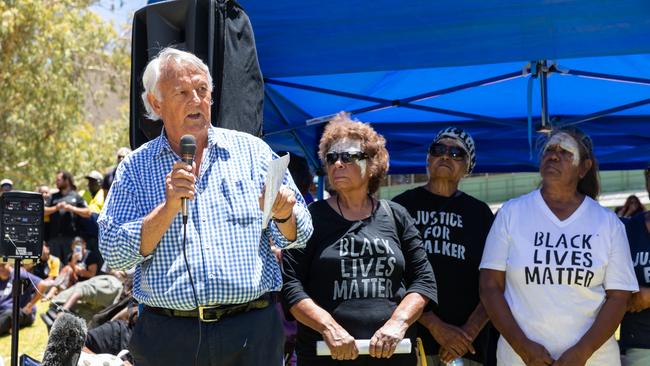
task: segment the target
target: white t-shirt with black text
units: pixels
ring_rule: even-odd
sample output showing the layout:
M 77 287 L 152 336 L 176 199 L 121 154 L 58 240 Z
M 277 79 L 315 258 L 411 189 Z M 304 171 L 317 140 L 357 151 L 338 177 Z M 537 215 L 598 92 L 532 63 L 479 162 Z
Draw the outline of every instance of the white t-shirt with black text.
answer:
M 516 321 L 528 338 L 544 346 L 554 359 L 558 359 L 566 350 L 576 344 L 592 325 L 605 300 L 607 290 L 639 291 L 634 272 L 624 226 L 614 213 L 604 208 L 588 196 L 571 216 L 561 222 L 543 201 L 541 191 L 537 190 L 507 202 L 499 211 L 487 239 L 480 268 L 506 271 L 505 298 Z M 613 336 L 588 359 L 587 366 L 610 366 L 621 365 L 618 346 Z M 525 365 L 505 339 L 501 337 L 498 344 L 497 356 L 499 365 Z

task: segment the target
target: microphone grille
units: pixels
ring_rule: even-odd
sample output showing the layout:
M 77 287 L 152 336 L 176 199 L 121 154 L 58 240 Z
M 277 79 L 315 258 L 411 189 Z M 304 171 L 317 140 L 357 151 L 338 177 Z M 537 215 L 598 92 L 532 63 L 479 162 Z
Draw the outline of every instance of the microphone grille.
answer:
M 184 155 L 193 155 L 195 154 L 196 146 L 196 140 L 194 136 L 189 134 L 182 136 L 180 142 L 181 154 Z
M 54 321 L 51 329 L 43 359 L 42 366 L 63 366 L 69 364 L 81 350 L 84 345 L 87 329 L 85 321 L 82 319 L 70 314 L 64 313 Z

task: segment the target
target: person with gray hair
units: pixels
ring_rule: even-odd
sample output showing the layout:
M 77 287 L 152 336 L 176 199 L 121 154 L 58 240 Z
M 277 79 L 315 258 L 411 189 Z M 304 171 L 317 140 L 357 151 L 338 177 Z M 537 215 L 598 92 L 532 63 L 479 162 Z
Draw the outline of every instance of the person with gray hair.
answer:
M 113 167 L 104 175 L 101 186 L 105 197 L 107 197 L 109 191 L 112 184 L 117 166 L 132 150 L 127 147 L 120 147 L 116 152 L 116 166 Z
M 425 310 L 419 320 L 418 335 L 422 341 L 428 365 L 435 366 L 443 365 L 462 357 L 464 366 L 478 366 L 487 364 L 488 352 L 488 341 L 487 314 L 479 299 L 479 264 L 483 253 L 484 243 L 493 221 L 493 215 L 487 204 L 459 190 L 461 179 L 473 171 L 476 161 L 474 140 L 468 132 L 456 127 L 448 127 L 438 132 L 430 144 L 426 157 L 428 180 L 425 185 L 408 190 L 392 199 L 406 208 L 415 221 L 416 226 L 422 235 L 423 245 L 436 276 L 438 295 L 438 306 Z
M 245 133 L 213 127 L 211 123 L 212 81 L 207 66 L 193 54 L 166 47 L 147 65 L 143 77 L 144 90 L 142 98 L 149 117 L 163 120 L 162 134 L 138 148 L 118 165 L 111 191 L 98 221 L 100 229 L 100 250 L 109 267 L 123 270 L 136 265 L 133 294 L 143 307 L 139 321 L 134 330 L 129 349 L 138 365 L 281 365 L 283 358 L 282 324 L 273 302 L 283 283 L 280 268 L 271 250 L 270 241 L 280 248 L 303 247 L 313 232 L 312 221 L 303 199 L 288 173 L 282 177 L 282 185 L 271 206 L 272 219 L 267 228 L 262 228 L 263 189 L 271 160 L 279 158 L 261 139 Z M 192 165 L 182 161 L 181 138 L 189 134 L 195 138 L 196 152 Z M 188 207 L 180 213 L 185 199 Z

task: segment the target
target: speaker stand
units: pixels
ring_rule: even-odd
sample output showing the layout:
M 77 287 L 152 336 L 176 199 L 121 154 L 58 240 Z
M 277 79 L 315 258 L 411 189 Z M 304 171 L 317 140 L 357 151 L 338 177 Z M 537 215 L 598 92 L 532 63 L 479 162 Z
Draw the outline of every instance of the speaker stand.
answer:
M 12 312 L 12 332 L 11 355 L 11 366 L 18 366 L 18 347 L 19 343 L 20 311 L 20 297 L 22 293 L 21 268 L 21 258 L 15 258 L 13 275 L 12 294 L 13 301 Z

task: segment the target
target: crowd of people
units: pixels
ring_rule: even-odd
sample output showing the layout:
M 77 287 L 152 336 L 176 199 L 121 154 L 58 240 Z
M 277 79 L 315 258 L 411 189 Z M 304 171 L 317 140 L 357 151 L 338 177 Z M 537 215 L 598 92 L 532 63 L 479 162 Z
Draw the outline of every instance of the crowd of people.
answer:
M 58 171 L 55 176 L 56 188 L 51 189 L 47 184 L 38 185 L 34 190 L 44 197 L 44 221 L 43 244 L 40 258 L 36 263 L 24 263 L 19 273 L 24 284 L 19 302 L 20 309 L 18 322 L 21 327 L 33 324 L 36 319 L 36 305 L 38 301 L 49 302 L 49 310 L 40 316 L 49 329 L 57 317 L 64 312 L 71 312 L 83 318 L 90 323 L 95 319 L 94 325 L 98 327 L 112 319 L 97 319 L 97 315 L 118 303 L 120 299 L 130 296 L 130 287 L 132 272 L 116 271 L 106 265 L 99 251 L 97 218 L 103 207 L 115 167 L 104 175 L 94 170 L 85 176 L 87 183 L 86 189 L 78 190 L 72 174 L 66 171 Z M 0 263 L 0 336 L 9 334 L 12 322 L 12 282 L 15 270 L 10 263 Z M 94 343 L 99 344 L 115 335 L 100 330 L 100 334 L 94 334 L 95 330 L 89 332 L 89 342 L 94 335 Z M 13 181 L 4 178 L 0 185 L 4 193 L 13 190 Z M 117 153 L 117 165 L 131 150 L 127 148 L 120 148 Z M 89 345 L 87 352 L 102 353 L 113 350 Z M 119 314 L 114 320 L 124 322 L 129 319 L 125 314 Z
M 46 186 L 37 187 L 46 201 L 47 238 L 40 263 L 19 272 L 34 284 L 21 301 L 21 324 L 33 323 L 35 302 L 41 297 L 53 305 L 42 319 L 49 324 L 61 312 L 73 312 L 92 324 L 85 351 L 117 354 L 126 347 L 134 365 L 466 365 L 636 366 L 650 365 L 650 213 L 625 208 L 620 215 L 599 205 L 598 162 L 591 139 L 576 127 L 553 130 L 540 152 L 540 188 L 505 203 L 495 216 L 485 203 L 459 190 L 460 183 L 480 161 L 472 135 L 454 126 L 432 134 L 432 143 L 421 156 L 429 181 L 390 200 L 376 199 L 376 193 L 390 166 L 385 139 L 370 126 L 339 113 L 325 127 L 317 150 L 330 187 L 330 198 L 315 201 L 308 191 L 312 181 L 307 163 L 294 158 L 275 197 L 264 197 L 271 161 L 278 157 L 264 141 L 244 133 L 211 126 L 212 80 L 207 66 L 193 54 L 167 47 L 146 66 L 141 97 L 150 119 L 163 121 L 163 133 L 131 153 L 118 150 L 119 164 L 109 175 L 113 184 L 103 185 L 100 172 L 89 173 L 87 193 L 79 193 L 69 172 L 57 172 L 57 192 L 50 194 Z M 195 136 L 196 150 L 189 164 L 180 141 L 188 134 Z M 0 292 L 14 272 L 7 264 L 0 266 Z M 273 199 L 269 226 L 262 225 L 264 200 Z M 646 186 L 650 194 L 650 166 L 645 171 Z M 613 334 L 622 321 L 620 343 Z M 0 313 L 0 332 L 6 322 Z

